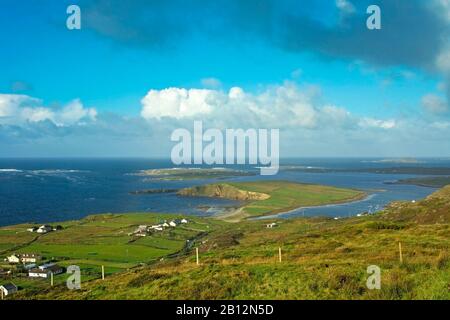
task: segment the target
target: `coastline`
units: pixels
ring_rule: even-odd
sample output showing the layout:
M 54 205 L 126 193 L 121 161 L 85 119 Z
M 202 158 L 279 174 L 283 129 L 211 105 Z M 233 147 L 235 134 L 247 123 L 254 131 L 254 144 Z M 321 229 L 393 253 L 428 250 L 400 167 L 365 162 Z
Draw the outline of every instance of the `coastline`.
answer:
M 335 207 L 343 205 L 352 204 L 366 201 L 371 199 L 376 195 L 373 193 L 369 194 L 365 194 L 364 198 L 342 202 L 330 203 L 330 204 L 314 206 L 308 206 L 298 207 L 287 211 L 274 214 L 261 216 L 253 217 L 249 220 L 261 220 L 275 218 L 280 218 L 280 216 L 294 213 L 299 210 L 309 209 L 320 208 L 326 208 Z M 295 218 L 297 217 L 293 217 L 291 218 Z
M 252 220 L 261 220 L 274 218 L 278 218 L 282 215 L 289 214 L 297 211 L 298 210 L 313 208 L 330 207 L 366 201 L 371 199 L 375 194 L 360 191 L 362 193 L 350 199 L 338 201 L 331 203 L 323 205 L 309 206 L 304 206 L 291 208 L 287 208 L 283 209 L 283 211 L 271 213 L 266 215 L 253 216 L 249 214 L 244 211 L 246 205 L 242 205 L 242 206 L 230 212 L 220 213 L 213 217 L 217 219 L 229 222 L 237 222 L 241 221 L 245 219 Z

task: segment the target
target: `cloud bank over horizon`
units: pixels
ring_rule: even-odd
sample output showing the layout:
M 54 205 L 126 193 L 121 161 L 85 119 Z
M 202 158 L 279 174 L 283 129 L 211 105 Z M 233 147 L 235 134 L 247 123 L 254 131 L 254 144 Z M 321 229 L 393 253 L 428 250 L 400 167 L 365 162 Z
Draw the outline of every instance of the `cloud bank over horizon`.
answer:
M 323 102 L 321 88 L 316 85 L 301 85 L 288 79 L 282 84 L 267 86 L 255 93 L 246 91 L 239 87 L 233 87 L 228 90 L 200 88 L 181 88 L 151 89 L 141 100 L 141 115 L 134 117 L 123 116 L 112 113 L 100 113 L 94 108 L 86 108 L 78 98 L 65 105 L 54 107 L 43 106 L 41 99 L 22 95 L 0 94 L 0 130 L 3 141 L 7 141 L 13 145 L 23 140 L 32 141 L 58 140 L 69 145 L 83 142 L 86 148 L 75 148 L 76 152 L 91 153 L 103 139 L 110 146 L 138 146 L 142 152 L 131 154 L 135 156 L 169 156 L 171 145 L 169 138 L 172 130 L 179 128 L 192 128 L 193 120 L 203 120 L 205 128 L 218 128 L 222 130 L 229 128 L 279 128 L 281 132 L 281 156 L 444 156 L 450 153 L 450 148 L 439 148 L 439 154 L 429 152 L 446 141 L 450 133 L 450 121 L 435 115 L 441 113 L 443 108 L 433 96 L 425 97 L 422 103 L 430 109 L 420 116 L 400 116 L 393 118 L 378 118 L 355 114 L 342 107 Z M 153 149 L 151 145 L 158 145 L 158 150 Z

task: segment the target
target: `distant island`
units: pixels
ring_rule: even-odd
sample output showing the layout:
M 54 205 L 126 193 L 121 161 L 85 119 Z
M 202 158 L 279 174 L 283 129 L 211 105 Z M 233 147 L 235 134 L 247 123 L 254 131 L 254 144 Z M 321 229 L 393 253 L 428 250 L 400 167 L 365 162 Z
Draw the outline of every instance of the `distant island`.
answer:
M 387 184 L 405 184 L 421 186 L 428 187 L 437 188 L 441 188 L 447 185 L 450 185 L 450 176 L 439 176 L 437 177 L 423 177 L 415 178 L 403 179 L 392 182 L 384 182 Z
M 185 196 L 217 197 L 243 201 L 242 207 L 232 213 L 227 214 L 224 218 L 228 220 L 237 221 L 249 217 L 266 216 L 285 212 L 302 207 L 317 206 L 342 203 L 354 201 L 362 199 L 368 195 L 365 192 L 357 190 L 310 184 L 304 184 L 287 181 L 256 181 L 252 182 L 231 182 L 192 187 L 180 190 L 177 194 Z
M 386 158 L 388 159 L 372 160 L 365 160 L 361 162 L 366 163 L 389 163 L 408 164 L 417 164 L 422 163 L 424 162 L 414 158 Z
M 142 170 L 134 175 L 145 176 L 150 177 L 155 180 L 164 180 L 168 181 L 179 180 L 189 180 L 212 179 L 225 179 L 234 177 L 245 176 L 253 176 L 257 173 L 251 172 L 231 169 L 225 168 L 169 168 L 165 169 L 154 169 Z
M 285 166 L 280 169 L 286 171 L 293 171 L 314 173 L 341 172 L 359 172 L 364 173 L 387 174 L 406 174 L 429 175 L 450 175 L 450 167 L 436 167 L 414 166 L 406 166 L 379 168 L 352 168 L 348 169 L 326 168 L 307 167 L 301 166 Z

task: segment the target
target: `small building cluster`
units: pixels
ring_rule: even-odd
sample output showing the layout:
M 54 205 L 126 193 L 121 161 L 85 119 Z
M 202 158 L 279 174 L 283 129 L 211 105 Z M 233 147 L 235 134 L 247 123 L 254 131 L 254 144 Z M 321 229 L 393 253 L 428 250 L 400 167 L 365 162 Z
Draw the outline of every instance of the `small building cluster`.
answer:
M 57 275 L 63 273 L 63 268 L 58 265 L 54 263 L 48 263 L 35 268 L 31 268 L 28 272 L 29 277 L 36 278 L 48 278 L 52 275 L 50 274 Z
M 166 228 L 174 228 L 178 226 L 178 225 L 190 223 L 187 219 L 176 219 L 174 220 L 168 221 L 164 221 L 156 225 L 146 226 L 148 225 L 140 225 L 134 232 L 130 233 L 129 232 L 129 236 L 135 236 L 144 237 L 148 235 L 153 232 L 158 232 L 162 231 Z
M 31 263 L 35 263 L 40 260 L 41 260 L 41 256 L 40 256 L 36 254 L 30 254 L 24 253 L 26 254 L 13 254 L 7 257 L 6 257 L 5 261 L 12 264 L 17 264 L 21 263 L 24 264 Z
M 15 254 L 5 257 L 5 261 L 11 264 L 16 266 L 14 270 L 18 271 L 20 273 L 26 273 L 29 277 L 34 278 L 49 278 L 51 274 L 56 275 L 60 274 L 64 272 L 63 268 L 53 262 L 46 263 L 39 265 L 39 262 L 42 263 L 42 257 L 36 254 L 30 254 L 26 253 L 22 254 Z M 0 270 L 0 274 L 9 275 L 13 269 L 11 269 L 8 271 Z
M 35 232 L 39 234 L 44 234 L 48 233 L 52 231 L 56 231 L 64 229 L 61 227 L 63 226 L 58 225 L 54 227 L 50 225 L 43 225 L 39 227 L 36 227 L 38 226 L 28 228 L 27 231 L 30 232 L 34 233 Z

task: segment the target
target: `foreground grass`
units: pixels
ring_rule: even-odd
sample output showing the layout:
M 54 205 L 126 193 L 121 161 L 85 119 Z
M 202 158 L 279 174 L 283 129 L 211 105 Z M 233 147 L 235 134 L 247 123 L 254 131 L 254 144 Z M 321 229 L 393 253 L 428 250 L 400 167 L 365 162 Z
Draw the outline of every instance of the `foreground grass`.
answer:
M 69 291 L 62 285 L 51 288 L 45 288 L 40 291 L 24 290 L 15 298 L 26 299 L 450 299 L 449 285 L 450 281 L 450 224 L 430 219 L 425 223 L 416 221 L 417 217 L 411 211 L 424 215 L 428 207 L 442 213 L 434 202 L 438 200 L 439 206 L 448 206 L 450 202 L 450 187 L 436 195 L 416 204 L 402 204 L 377 215 L 338 220 L 319 218 L 303 218 L 277 221 L 280 227 L 266 230 L 262 221 L 248 221 L 237 224 L 225 224 L 197 240 L 196 244 L 200 249 L 200 265 L 196 266 L 193 250 L 181 256 L 113 275 L 104 280 L 84 281 L 81 290 Z M 381 267 L 381 290 L 369 290 L 366 285 L 368 275 L 366 271 L 369 264 Z M 403 247 L 403 263 L 399 261 L 398 242 Z M 283 261 L 279 262 L 278 250 L 281 246 Z
M 267 220 L 278 222 L 278 227 L 271 229 L 264 228 L 267 221 L 246 221 L 236 224 L 207 219 L 199 219 L 196 224 L 210 227 L 208 232 L 202 233 L 195 238 L 193 247 L 179 255 L 165 258 L 156 262 L 109 275 L 103 282 L 89 273 L 82 275 L 82 290 L 69 291 L 65 286 L 63 277 L 58 278 L 55 287 L 19 282 L 23 289 L 12 298 L 19 299 L 450 299 L 450 209 L 450 186 L 418 203 L 395 203 L 388 209 L 376 215 L 337 220 L 322 218 L 301 218 L 290 220 Z M 371 264 L 381 268 L 381 290 L 369 290 L 366 285 L 368 275 L 366 270 Z M 80 261 L 82 268 L 95 272 L 94 258 Z M 196 265 L 194 246 L 200 248 L 200 265 Z M 398 242 L 402 244 L 402 263 L 399 258 Z M 96 227 L 103 225 L 102 220 L 97 218 L 93 223 Z M 279 261 L 279 247 L 282 253 L 282 262 Z
M 449 299 L 450 265 L 447 253 L 450 245 L 448 225 L 387 225 L 380 227 L 372 217 L 341 222 L 300 219 L 281 225 L 278 229 L 266 230 L 258 223 L 246 223 L 238 229 L 228 229 L 216 234 L 212 233 L 199 243 L 201 266 L 196 266 L 193 251 L 187 256 L 111 276 L 104 281 L 84 281 L 82 290 L 70 291 L 61 286 L 36 293 L 23 291 L 19 298 L 56 299 Z M 366 268 L 374 263 L 382 269 L 382 290 L 368 290 L 366 286 Z M 403 264 L 398 261 L 398 240 L 403 244 Z M 282 247 L 282 262 L 278 262 L 278 249 Z

